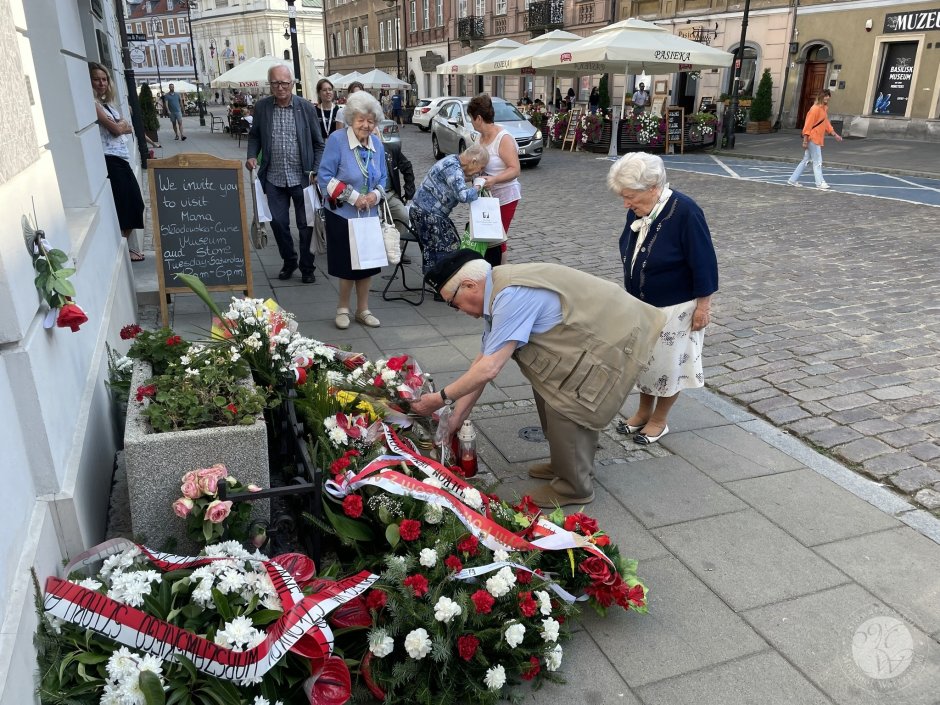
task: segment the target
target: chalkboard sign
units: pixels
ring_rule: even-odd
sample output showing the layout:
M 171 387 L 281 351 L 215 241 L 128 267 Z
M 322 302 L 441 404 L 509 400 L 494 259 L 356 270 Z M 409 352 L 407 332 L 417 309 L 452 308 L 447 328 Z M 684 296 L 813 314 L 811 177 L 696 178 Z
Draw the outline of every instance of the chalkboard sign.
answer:
M 670 146 L 674 146 L 678 145 L 680 153 L 684 153 L 684 108 L 679 106 L 671 106 L 666 109 L 666 143 L 665 148 L 668 154 Z
M 197 276 L 210 291 L 238 290 L 252 297 L 252 282 L 241 165 L 239 160 L 225 160 L 204 154 L 181 154 L 167 159 L 150 161 L 148 169 L 153 230 L 163 322 L 167 326 L 169 294 L 192 292 L 176 278 L 177 273 Z
M 569 112 L 569 118 L 562 144 L 562 151 L 569 140 L 571 143 L 571 151 L 574 151 L 576 144 L 576 133 L 581 120 L 582 110 L 580 107 L 574 107 Z

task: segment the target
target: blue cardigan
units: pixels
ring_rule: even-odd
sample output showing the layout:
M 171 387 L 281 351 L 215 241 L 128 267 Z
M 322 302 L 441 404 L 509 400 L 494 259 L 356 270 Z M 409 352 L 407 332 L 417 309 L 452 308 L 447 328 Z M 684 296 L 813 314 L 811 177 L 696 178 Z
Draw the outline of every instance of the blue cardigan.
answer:
M 365 195 L 371 191 L 377 189 L 384 194 L 384 187 L 388 178 L 384 147 L 380 139 L 373 135 L 370 138 L 373 148 L 368 167 L 368 183 L 359 167 L 354 150 L 350 148 L 349 132 L 353 129 L 349 127 L 334 132 L 328 138 L 317 176 L 319 187 L 325 198 L 328 191 L 327 186 L 330 180 L 334 178 L 353 187 L 360 195 Z M 333 212 L 347 219 L 351 218 L 379 215 L 378 206 L 359 212 L 354 206 L 341 200 Z M 332 204 L 327 200 L 326 207 L 333 209 Z
M 620 252 L 624 268 L 624 283 L 626 291 L 640 300 L 657 307 L 670 306 L 713 294 L 718 288 L 718 265 L 709 230 L 702 211 L 692 199 L 678 192 L 674 192 L 652 224 L 631 272 L 631 261 L 638 235 L 630 228 L 636 217 L 632 210 L 628 212 L 627 221 L 619 242 Z

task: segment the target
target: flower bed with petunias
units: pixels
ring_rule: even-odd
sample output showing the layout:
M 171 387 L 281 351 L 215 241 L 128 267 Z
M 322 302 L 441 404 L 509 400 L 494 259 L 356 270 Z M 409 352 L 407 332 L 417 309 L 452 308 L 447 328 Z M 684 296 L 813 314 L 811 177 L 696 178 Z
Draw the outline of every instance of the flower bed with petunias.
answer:
M 511 502 L 431 453 L 437 424 L 410 414 L 410 403 L 432 387 L 430 380 L 408 354 L 377 360 L 293 335 L 288 314 L 269 302 L 234 300 L 228 312 L 217 311 L 216 337 L 204 345 L 247 361 L 257 382 L 289 383 L 311 456 L 324 471 L 322 513 L 297 519 L 324 536 L 329 551 L 321 566 L 300 553 L 266 558 L 270 545 L 264 531 L 248 530 L 244 502 L 221 499 L 220 490 L 244 491 L 243 499 L 262 488 L 240 486 L 237 467 L 181 468 L 173 475 L 181 490 L 173 510 L 206 547 L 200 556 L 181 558 L 115 539 L 78 557 L 66 568 L 66 579 L 48 578 L 39 607 L 44 616 L 37 638 L 40 668 L 39 691 L 42 702 L 226 705 L 339 705 L 350 700 L 427 704 L 493 703 L 521 698 L 528 688 L 563 679 L 566 643 L 582 609 L 647 611 L 647 590 L 637 575 L 637 563 L 624 557 L 596 520 L 584 513 L 543 512 L 526 497 Z

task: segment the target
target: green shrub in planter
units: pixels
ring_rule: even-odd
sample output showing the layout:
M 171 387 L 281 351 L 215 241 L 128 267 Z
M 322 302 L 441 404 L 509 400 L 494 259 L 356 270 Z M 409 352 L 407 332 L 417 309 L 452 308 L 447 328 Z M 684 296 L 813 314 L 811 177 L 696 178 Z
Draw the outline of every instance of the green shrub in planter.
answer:
M 772 81 L 770 69 L 765 69 L 760 80 L 755 97 L 752 102 L 750 110 L 750 120 L 754 122 L 762 122 L 770 119 L 772 111 Z

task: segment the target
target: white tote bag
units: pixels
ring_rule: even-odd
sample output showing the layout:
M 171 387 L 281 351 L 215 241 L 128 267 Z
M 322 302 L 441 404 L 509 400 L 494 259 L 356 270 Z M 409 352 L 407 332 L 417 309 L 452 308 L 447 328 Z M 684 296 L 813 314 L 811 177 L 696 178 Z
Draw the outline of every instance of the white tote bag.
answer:
M 505 239 L 505 234 L 502 226 L 499 199 L 494 197 L 480 197 L 470 203 L 470 233 L 471 239 L 477 242 L 499 243 Z
M 311 185 L 303 189 L 305 209 L 306 222 L 309 226 L 313 225 L 317 210 L 321 207 L 317 186 Z
M 351 266 L 352 270 L 361 270 L 384 267 L 388 263 L 382 231 L 381 219 L 377 216 L 350 218 L 348 224 L 349 243 Z
M 382 222 L 382 228 L 384 244 L 389 265 L 396 265 L 401 261 L 401 237 L 400 233 L 395 225 L 387 200 L 383 199 Z
M 258 221 L 263 223 L 272 221 L 272 218 L 267 197 L 263 190 L 259 179 L 255 177 L 254 184 Z

